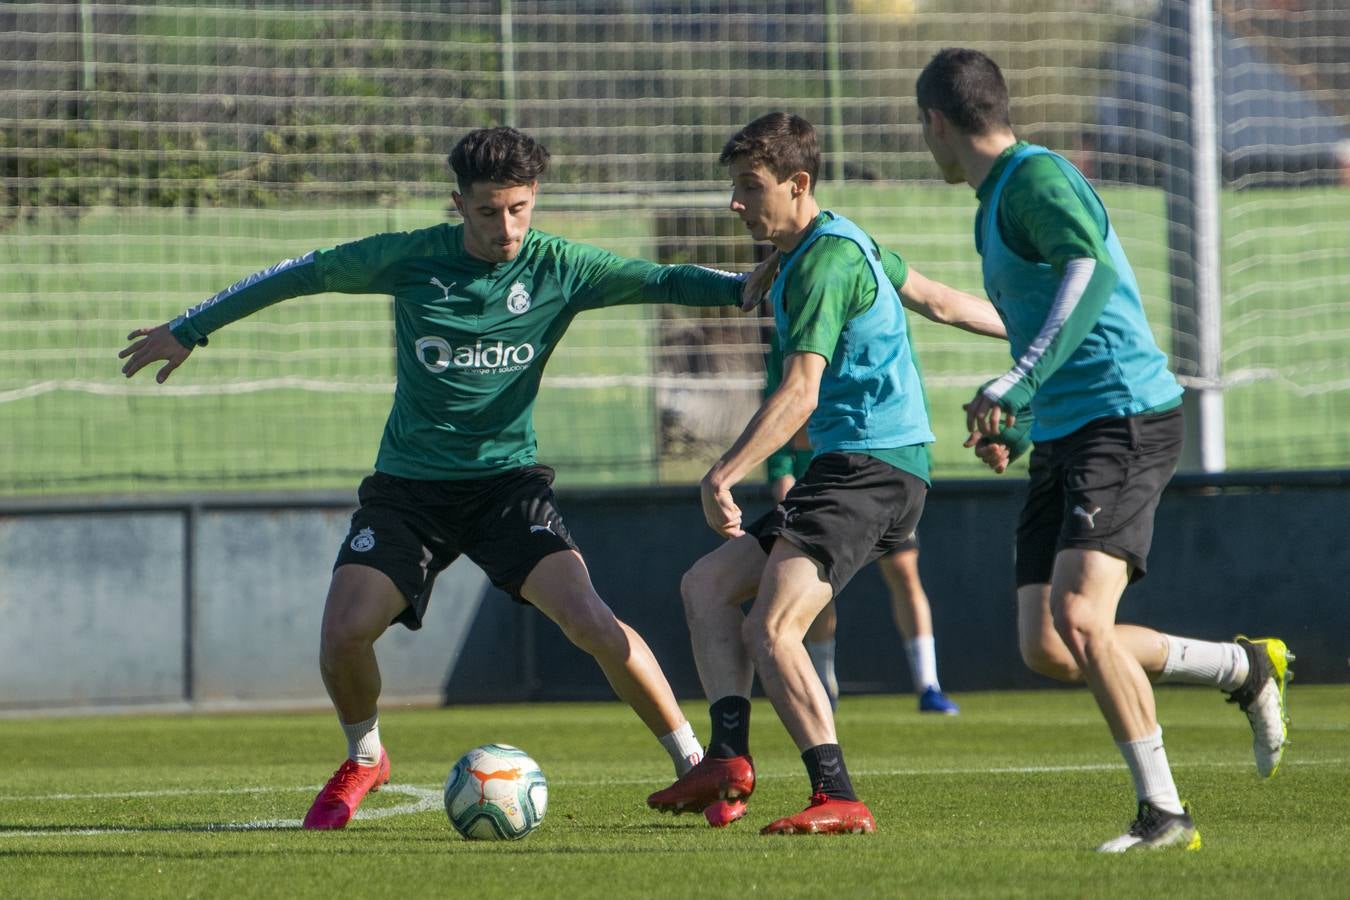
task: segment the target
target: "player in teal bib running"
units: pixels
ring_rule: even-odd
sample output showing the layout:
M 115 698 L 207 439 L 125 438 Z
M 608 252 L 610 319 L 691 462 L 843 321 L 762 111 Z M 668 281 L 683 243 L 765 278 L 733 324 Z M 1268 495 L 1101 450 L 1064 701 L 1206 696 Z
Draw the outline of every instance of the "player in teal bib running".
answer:
M 399 234 L 381 234 L 286 261 L 238 282 L 166 324 L 132 332 L 123 371 L 129 377 L 148 364 L 164 360 L 156 379 L 162 382 L 219 328 L 275 302 L 325 291 L 394 296 L 397 387 L 373 474 L 360 485 L 360 505 L 338 556 L 323 616 L 321 672 L 348 739 L 348 759 L 316 799 L 303 825 L 317 829 L 343 828 L 365 795 L 389 779 L 389 763 L 379 737 L 377 704 L 381 681 L 372 644 L 393 621 L 419 629 L 436 575 L 462 553 L 475 561 L 498 587 L 534 605 L 593 657 L 618 695 L 630 704 L 672 757 L 678 776 L 700 759 L 700 747 L 649 647 L 597 595 L 554 501 L 551 468 L 537 464 L 532 412 L 545 364 L 577 313 L 618 304 L 732 305 L 740 301 L 742 278 L 694 266 L 663 266 L 619 256 L 531 229 L 531 217 L 548 154 L 541 144 L 513 128 L 475 130 L 458 143 L 449 159 L 459 185 L 452 197 L 463 221 Z
M 708 525 L 730 540 L 697 562 L 680 585 L 699 675 L 710 705 L 712 735 L 703 762 L 647 801 L 655 808 L 676 812 L 703 811 L 712 825 L 723 826 L 741 817 L 756 779 L 749 749 L 750 688 L 755 672 L 801 754 L 813 792 L 806 810 L 773 821 L 761 830 L 767 834 L 859 833 L 875 830 L 872 814 L 855 793 L 836 736 L 829 698 L 801 641 L 808 626 L 861 567 L 899 547 L 914 534 L 928 488 L 928 445 L 933 439 L 900 296 L 872 239 L 846 218 L 820 209 L 813 194 L 821 157 L 813 127 L 799 116 L 775 112 L 755 120 L 731 138 L 720 156 L 733 178 L 731 206 L 756 240 L 769 240 L 782 255 L 770 294 L 783 361 L 782 378 L 735 443 L 702 479 L 702 500 Z M 742 528 L 741 513 L 730 491 L 805 425 L 814 456 L 808 468 L 773 512 Z M 991 320 L 987 304 L 910 272 L 899 290 L 920 303 L 951 304 L 944 321 Z M 748 616 L 740 607 L 753 599 Z
M 938 53 L 919 76 L 917 96 L 925 140 L 946 182 L 971 184 L 979 202 L 974 231 L 988 295 L 1006 324 L 1014 366 L 981 389 L 966 407 L 971 447 L 997 472 L 1006 467 L 1007 451 L 997 440 L 1025 403 L 1034 411 L 1029 491 L 1017 530 L 1016 561 L 1019 642 L 1024 660 L 1035 671 L 1066 681 L 1086 681 L 1132 774 L 1138 802 L 1136 818 L 1126 833 L 1099 846 L 1103 853 L 1162 846 L 1199 847 L 1200 838 L 1188 809 L 1182 806 L 1167 760 L 1149 679 L 1218 685 L 1246 712 L 1252 728 L 1258 773 L 1273 775 L 1286 743 L 1284 689 L 1292 656 L 1280 640 L 1238 638 L 1230 643 L 1196 641 L 1114 621 L 1124 587 L 1144 575 L 1156 506 L 1179 460 L 1182 438 L 1181 391 L 1144 318 L 1137 283 L 1100 198 L 1072 164 L 1047 149 L 1016 140 L 1011 128 L 1006 85 L 995 62 L 976 50 L 953 48 Z

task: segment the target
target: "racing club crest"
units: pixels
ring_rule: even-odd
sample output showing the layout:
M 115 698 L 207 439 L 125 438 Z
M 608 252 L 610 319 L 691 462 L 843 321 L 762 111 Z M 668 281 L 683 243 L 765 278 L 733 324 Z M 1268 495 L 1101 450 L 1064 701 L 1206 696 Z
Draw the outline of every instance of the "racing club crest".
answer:
M 357 552 L 367 552 L 375 547 L 375 537 L 371 528 L 367 527 L 360 530 L 356 536 L 354 536 L 350 542 L 351 549 Z
M 515 282 L 511 287 L 506 302 L 507 309 L 514 314 L 522 314 L 530 308 L 531 298 L 523 283 Z

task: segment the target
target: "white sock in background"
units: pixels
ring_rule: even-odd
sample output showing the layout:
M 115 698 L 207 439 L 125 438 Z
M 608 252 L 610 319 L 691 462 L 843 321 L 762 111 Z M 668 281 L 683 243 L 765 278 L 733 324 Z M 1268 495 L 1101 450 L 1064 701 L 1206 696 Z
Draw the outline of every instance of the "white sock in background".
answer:
M 1238 644 L 1202 641 L 1168 635 L 1164 635 L 1168 645 L 1168 655 L 1159 681 L 1176 681 L 1184 683 L 1214 685 L 1225 691 L 1234 691 L 1244 683 L 1248 675 L 1250 666 L 1246 651 Z
M 1115 742 L 1130 771 L 1138 800 L 1149 802 L 1158 809 L 1178 814 L 1184 811 L 1171 773 L 1162 739 L 1162 730 L 1160 726 L 1155 733 L 1135 741 Z
M 677 729 L 658 739 L 669 754 L 674 764 L 677 778 L 683 775 L 702 759 L 702 749 L 690 725 L 687 721 Z
M 836 645 L 834 640 L 814 642 L 806 642 L 805 646 L 814 668 L 833 703 L 838 698 L 839 690 L 835 672 L 835 651 Z
M 934 636 L 926 635 L 907 640 L 904 645 L 916 693 L 921 693 L 929 687 L 940 690 L 937 673 Z
M 346 735 L 348 743 L 348 758 L 364 766 L 375 766 L 379 760 L 381 746 L 378 725 L 378 713 L 365 721 L 354 723 L 341 723 L 341 727 Z

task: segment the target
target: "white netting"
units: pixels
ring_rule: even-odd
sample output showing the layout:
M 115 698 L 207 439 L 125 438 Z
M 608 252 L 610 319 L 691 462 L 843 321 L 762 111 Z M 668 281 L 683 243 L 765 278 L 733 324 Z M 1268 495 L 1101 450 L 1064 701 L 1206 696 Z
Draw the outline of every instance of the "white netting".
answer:
M 820 128 L 828 156 L 821 200 L 855 219 L 927 275 L 979 293 L 969 190 L 938 185 L 919 132 L 912 85 L 922 65 L 943 45 L 974 45 L 996 57 L 1008 75 L 1018 133 L 1069 155 L 1098 181 L 1137 271 L 1159 341 L 1186 370 L 1196 338 L 1168 303 L 1180 274 L 1169 260 L 1167 186 L 1176 134 L 1177 7 L 1156 2 L 844 0 L 834 4 L 788 0 L 573 3 L 400 3 L 10 3 L 0 10 L 0 486 L 11 491 L 193 487 L 347 485 L 372 463 L 393 376 L 389 298 L 327 296 L 286 302 L 224 331 L 165 387 L 120 378 L 115 355 L 130 328 L 162 321 L 244 275 L 287 257 L 359 236 L 444 222 L 450 184 L 444 155 L 467 129 L 509 121 L 544 140 L 554 157 L 535 225 L 627 254 L 745 268 L 755 256 L 725 204 L 717 151 L 734 129 L 771 108 L 800 112 Z M 1335 423 L 1350 417 L 1350 264 L 1343 253 L 1350 167 L 1350 14 L 1331 0 L 1215 6 L 1223 179 L 1223 364 L 1230 466 L 1343 466 Z M 629 310 L 581 317 L 552 363 L 539 409 L 542 455 L 582 480 L 634 482 L 693 478 L 732 436 L 756 401 L 763 322 L 734 314 L 694 320 L 666 310 Z M 1000 346 L 912 320 L 933 406 L 940 475 L 979 474 L 960 449 L 959 402 L 1007 362 Z

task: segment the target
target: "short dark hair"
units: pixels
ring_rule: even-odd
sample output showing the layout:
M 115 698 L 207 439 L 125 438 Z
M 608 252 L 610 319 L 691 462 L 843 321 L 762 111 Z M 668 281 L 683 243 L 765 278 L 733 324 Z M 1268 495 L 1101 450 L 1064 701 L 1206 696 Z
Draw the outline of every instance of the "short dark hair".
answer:
M 547 149 L 533 138 L 514 128 L 503 126 L 474 130 L 458 142 L 448 157 L 448 161 L 457 178 L 459 190 L 465 192 L 478 182 L 491 182 L 508 185 L 527 185 L 536 182 L 546 169 L 550 158 Z
M 781 182 L 797 172 L 804 171 L 809 174 L 812 190 L 817 180 L 821 157 L 815 130 L 809 122 L 798 115 L 781 112 L 773 112 L 761 116 L 742 128 L 727 141 L 718 160 L 724 166 L 738 158 L 747 157 L 752 164 L 759 165 L 773 173 Z
M 916 90 L 918 105 L 925 119 L 930 110 L 938 110 L 954 125 L 968 134 L 981 135 L 1011 127 L 1007 86 L 998 65 L 988 56 L 976 50 L 967 48 L 945 48 L 938 52 L 922 71 L 917 81 Z

